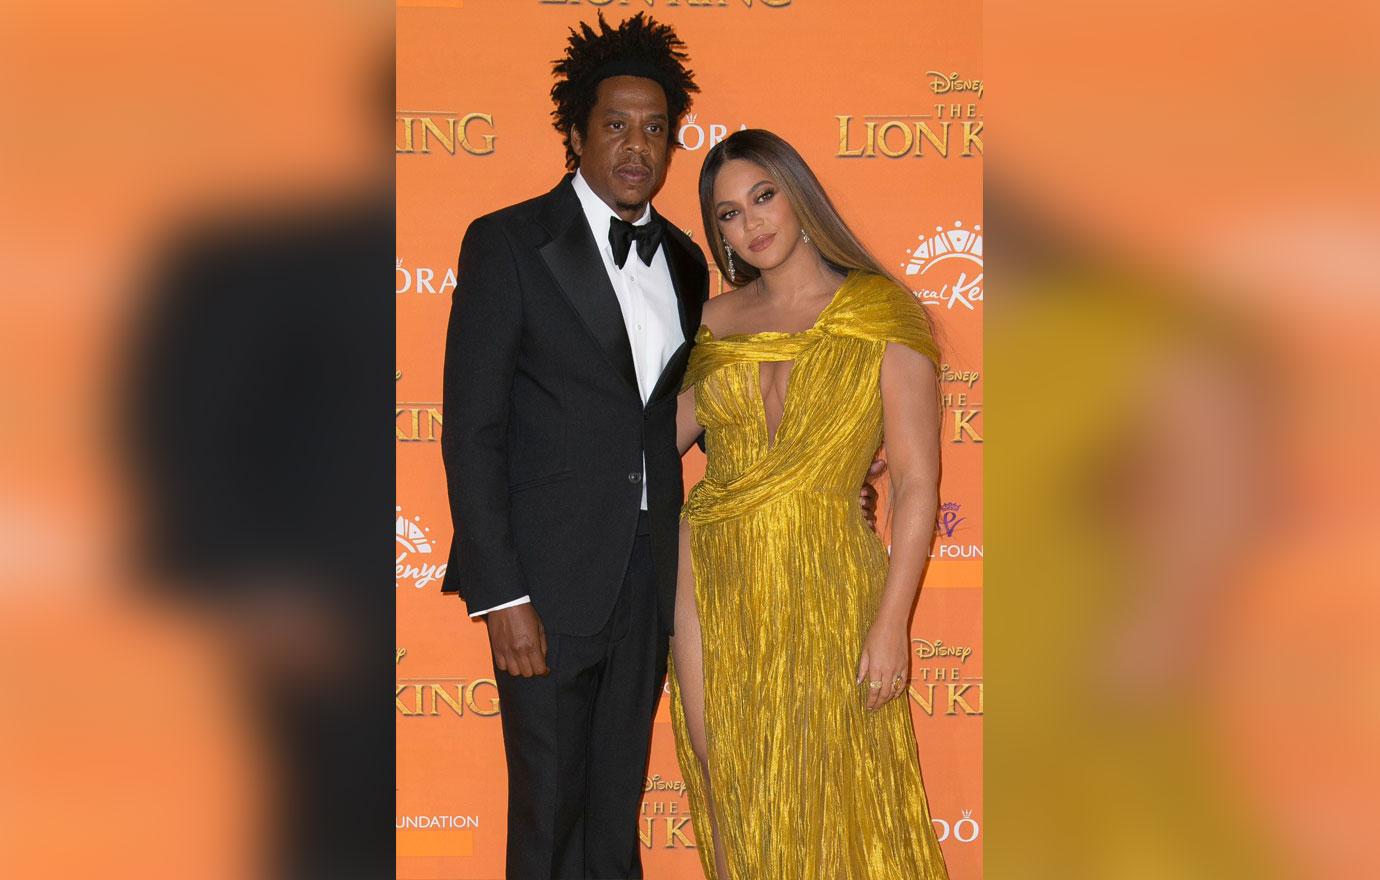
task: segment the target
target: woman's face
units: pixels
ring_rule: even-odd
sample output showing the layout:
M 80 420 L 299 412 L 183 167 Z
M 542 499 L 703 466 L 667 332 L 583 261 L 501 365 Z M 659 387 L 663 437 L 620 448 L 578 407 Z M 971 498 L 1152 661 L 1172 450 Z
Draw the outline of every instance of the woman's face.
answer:
M 745 159 L 730 159 L 722 166 L 713 186 L 714 212 L 722 235 L 733 252 L 734 262 L 742 261 L 762 271 L 774 269 L 786 261 L 802 243 L 801 225 L 787 196 L 762 166 Z

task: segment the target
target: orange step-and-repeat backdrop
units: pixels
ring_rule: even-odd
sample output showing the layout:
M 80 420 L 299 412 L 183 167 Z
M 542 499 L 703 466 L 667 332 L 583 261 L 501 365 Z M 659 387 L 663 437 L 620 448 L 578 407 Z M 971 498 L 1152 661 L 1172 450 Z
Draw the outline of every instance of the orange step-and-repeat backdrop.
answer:
M 613 22 L 643 10 L 675 27 L 686 44 L 701 91 L 684 123 L 665 187 L 655 201 L 658 210 L 703 243 L 695 192 L 699 166 L 710 146 L 744 126 L 774 130 L 799 149 L 862 239 L 915 293 L 942 328 L 945 416 L 940 521 L 912 630 L 915 652 L 910 698 L 934 821 L 954 880 L 976 880 L 982 869 L 982 327 L 983 305 L 982 157 L 984 147 L 980 4 L 930 0 L 398 0 L 396 140 L 397 177 L 397 563 L 396 567 L 397 875 L 401 879 L 502 877 L 505 842 L 506 783 L 498 703 L 484 624 L 468 620 L 462 600 L 439 592 L 451 536 L 440 448 L 442 359 L 459 243 L 472 218 L 549 190 L 563 175 L 563 148 L 550 123 L 551 63 L 564 49 L 568 28 L 601 12 Z M 659 710 L 640 826 L 647 877 L 701 877 L 687 799 L 675 755 L 666 699 Z M 696 448 L 685 459 L 687 488 L 703 473 L 703 458 Z M 711 268 L 712 293 L 723 284 Z

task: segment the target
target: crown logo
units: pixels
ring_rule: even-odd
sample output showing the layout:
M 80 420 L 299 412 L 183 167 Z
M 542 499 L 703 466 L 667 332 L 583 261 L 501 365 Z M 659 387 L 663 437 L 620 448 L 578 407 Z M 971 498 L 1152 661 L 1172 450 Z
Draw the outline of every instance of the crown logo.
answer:
M 912 250 L 906 252 L 912 256 L 904 269 L 908 276 L 923 273 L 933 265 L 946 260 L 958 258 L 966 259 L 981 266 L 983 262 L 983 238 L 980 225 L 975 225 L 971 230 L 963 228 L 962 221 L 955 221 L 949 230 L 937 225 L 934 234 L 918 236 L 920 244 Z

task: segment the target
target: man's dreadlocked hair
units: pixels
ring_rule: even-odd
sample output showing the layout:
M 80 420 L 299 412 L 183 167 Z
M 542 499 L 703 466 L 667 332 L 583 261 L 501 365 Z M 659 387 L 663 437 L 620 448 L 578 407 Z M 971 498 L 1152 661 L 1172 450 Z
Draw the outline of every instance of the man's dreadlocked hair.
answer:
M 671 26 L 658 23 L 641 11 L 612 28 L 600 12 L 598 16 L 599 32 L 586 22 L 581 22 L 579 33 L 572 27 L 566 53 L 554 62 L 553 72 L 559 77 L 550 93 L 556 106 L 552 113 L 555 128 L 563 134 L 567 169 L 576 169 L 579 160 L 571 145 L 570 131 L 573 126 L 583 135 L 596 100 L 601 68 L 615 61 L 635 63 L 659 83 L 666 94 L 672 147 L 678 146 L 676 135 L 683 116 L 692 103 L 691 92 L 699 92 L 692 72 L 684 66 L 689 57 L 684 51 L 684 44 Z

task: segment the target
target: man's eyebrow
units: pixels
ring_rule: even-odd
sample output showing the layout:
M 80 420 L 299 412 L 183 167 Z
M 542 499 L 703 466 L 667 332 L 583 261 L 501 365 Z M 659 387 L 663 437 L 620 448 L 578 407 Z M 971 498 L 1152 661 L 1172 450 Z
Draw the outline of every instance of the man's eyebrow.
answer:
M 629 112 L 614 108 L 607 108 L 602 111 L 604 116 L 612 116 L 627 117 L 631 115 Z M 655 120 L 666 120 L 670 117 L 665 113 L 658 112 L 649 115 L 649 118 Z

